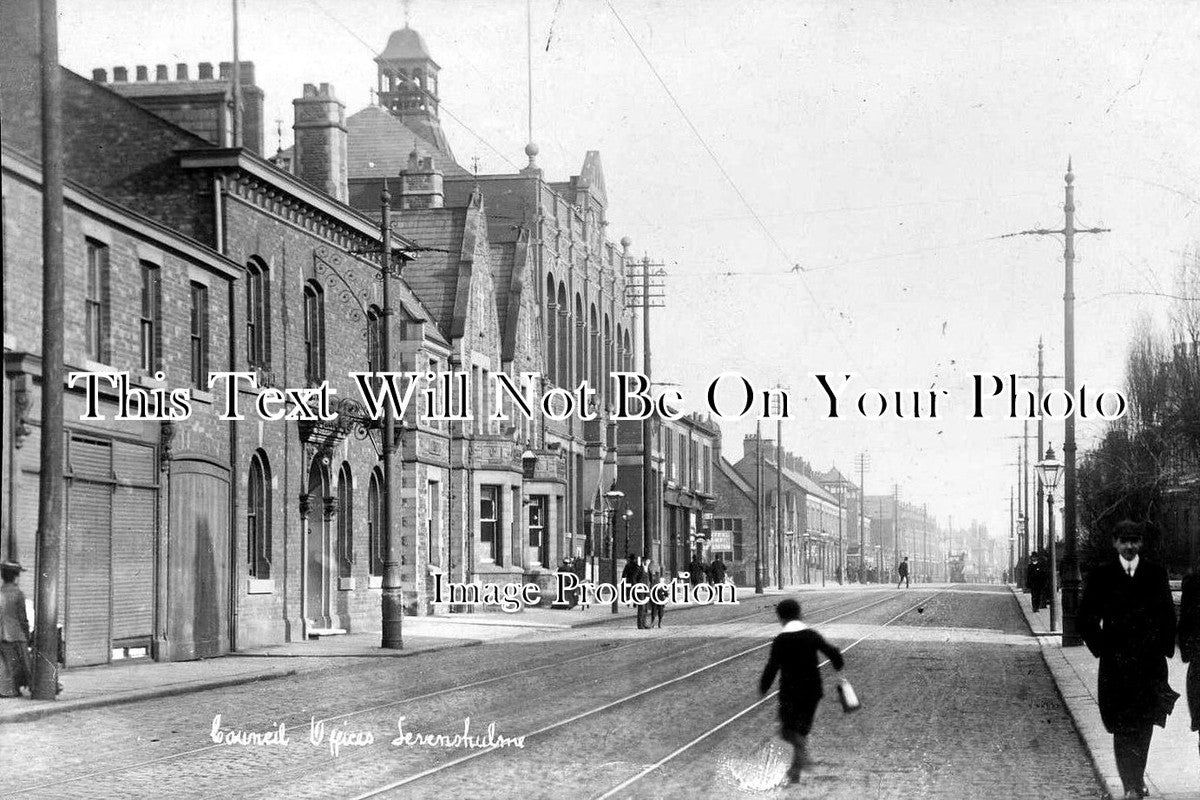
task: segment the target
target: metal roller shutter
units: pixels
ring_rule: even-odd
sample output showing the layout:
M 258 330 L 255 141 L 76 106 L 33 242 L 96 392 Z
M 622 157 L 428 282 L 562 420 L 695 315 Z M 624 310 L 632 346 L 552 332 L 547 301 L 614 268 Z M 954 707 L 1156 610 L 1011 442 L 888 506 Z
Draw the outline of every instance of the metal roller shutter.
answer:
M 156 495 L 153 489 L 119 487 L 114 494 L 112 544 L 112 639 L 151 638 L 153 630 L 154 574 L 154 542 Z
M 65 630 L 66 662 L 68 666 L 107 663 L 110 657 L 110 586 L 111 554 L 110 545 L 112 490 L 111 485 L 72 480 L 68 494 L 68 517 L 66 557 L 66 599 Z

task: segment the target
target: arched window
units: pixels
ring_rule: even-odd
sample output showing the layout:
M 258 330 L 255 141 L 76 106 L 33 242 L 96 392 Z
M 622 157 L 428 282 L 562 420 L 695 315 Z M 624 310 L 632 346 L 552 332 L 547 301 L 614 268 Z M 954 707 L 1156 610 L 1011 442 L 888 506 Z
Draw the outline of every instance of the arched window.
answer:
M 587 334 L 585 313 L 581 296 L 576 293 L 574 309 L 575 337 L 575 360 L 572 380 L 569 385 L 573 386 L 588 377 L 587 354 Z
M 251 459 L 247 484 L 246 516 L 247 522 L 247 553 L 248 573 L 250 577 L 260 579 L 270 578 L 271 544 L 271 523 L 270 474 L 265 454 L 261 450 L 255 452 Z
M 368 491 L 367 514 L 369 562 L 369 575 L 374 576 L 382 576 L 384 571 L 384 560 L 385 546 L 383 530 L 381 486 L 382 482 L 381 470 L 377 469 L 371 475 Z
M 354 561 L 353 538 L 353 506 L 351 469 L 348 463 L 343 463 L 339 475 L 337 494 L 337 548 L 338 572 L 340 578 L 350 578 Z
M 589 381 L 591 388 L 597 392 L 597 402 L 602 402 L 601 360 L 600 341 L 601 332 L 598 322 L 598 317 L 595 305 L 591 304 L 589 310 L 589 330 L 590 362 Z
M 605 312 L 604 319 L 604 337 L 602 346 L 604 354 L 602 369 L 601 398 L 602 404 L 607 404 L 611 394 L 610 386 L 612 382 L 611 373 L 614 369 L 613 349 L 614 345 L 612 337 L 611 321 L 609 315 Z
M 558 334 L 558 365 L 556 371 L 556 381 L 561 387 L 570 384 L 570 332 L 569 309 L 566 292 L 565 282 L 560 281 L 557 294 Z
M 266 369 L 270 368 L 270 296 L 269 273 L 266 264 L 255 256 L 247 262 L 247 296 L 246 320 L 247 362 L 250 366 Z
M 556 283 L 552 274 L 548 274 L 546 291 L 545 295 L 546 353 L 547 377 L 553 383 L 558 384 L 557 362 L 558 328 L 557 306 L 555 302 L 556 292 Z
M 314 281 L 308 281 L 304 288 L 304 335 L 306 379 L 310 386 L 324 381 L 325 371 L 325 337 L 323 289 Z

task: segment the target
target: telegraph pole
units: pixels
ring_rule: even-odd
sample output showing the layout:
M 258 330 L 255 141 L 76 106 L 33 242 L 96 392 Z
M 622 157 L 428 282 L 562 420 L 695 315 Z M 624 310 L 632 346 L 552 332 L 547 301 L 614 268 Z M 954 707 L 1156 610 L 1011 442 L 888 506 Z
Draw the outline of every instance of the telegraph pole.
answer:
M 776 565 L 777 585 L 781 591 L 784 587 L 783 554 L 783 522 L 784 518 L 783 511 L 782 479 L 783 463 L 782 432 L 782 419 L 777 419 L 776 459 Z M 807 560 L 805 560 L 805 571 L 807 571 Z
M 41 127 L 43 284 L 42 289 L 43 316 L 41 369 L 42 373 L 40 458 L 36 575 L 35 644 L 32 695 L 35 699 L 54 700 L 57 694 L 58 634 L 58 582 L 62 544 L 62 517 L 64 484 L 64 279 L 63 212 L 64 156 L 62 120 L 62 72 L 58 62 L 57 0 L 42 0 L 40 7 L 40 33 Z
M 1017 377 L 1028 379 L 1037 378 L 1037 401 L 1038 405 L 1036 458 L 1040 461 L 1045 448 L 1044 435 L 1044 418 L 1041 411 L 1044 395 L 1044 383 L 1047 378 L 1059 379 L 1064 376 L 1058 375 L 1046 375 L 1044 371 L 1044 348 L 1043 339 L 1039 335 L 1038 350 L 1038 367 L 1036 375 L 1021 375 Z M 1044 532 L 1044 506 L 1045 502 L 1044 489 L 1039 481 L 1035 480 L 1037 485 L 1035 506 L 1036 524 L 1035 549 L 1039 551 L 1046 547 Z M 1029 494 L 1027 490 L 1025 508 L 1025 516 L 1027 523 L 1030 518 L 1029 507 Z M 1025 460 L 1028 466 L 1028 453 Z
M 1075 417 L 1073 413 L 1064 419 L 1064 483 L 1063 487 L 1064 515 L 1063 591 L 1062 598 L 1063 646 L 1079 646 L 1083 642 L 1076 625 L 1081 580 L 1077 554 L 1077 510 Z M 1107 228 L 1076 229 L 1074 222 L 1074 175 L 1070 157 L 1064 179 L 1064 226 L 1061 230 L 1034 229 L 1008 235 L 1062 235 L 1064 240 L 1064 390 L 1069 397 L 1075 396 L 1074 307 L 1074 267 L 1075 255 L 1074 240 L 1076 234 L 1110 232 Z
M 396 527 L 395 505 L 396 484 L 393 465 L 393 458 L 395 425 L 389 404 L 384 403 L 382 426 L 382 462 L 384 489 L 384 499 L 381 516 L 386 542 L 386 551 L 381 602 L 382 624 L 382 648 L 401 649 L 403 604 L 400 567 L 401 561 L 401 536 Z M 391 261 L 391 221 L 390 194 L 385 181 L 381 196 L 381 269 L 382 297 L 380 347 L 380 357 L 383 372 L 387 373 L 392 371 L 391 350 L 392 307 L 390 303 Z
M 869 455 L 866 451 L 862 451 L 856 457 L 855 461 L 860 473 L 858 513 L 859 541 L 859 551 L 858 580 L 860 584 L 865 583 L 865 532 L 864 528 L 865 520 L 865 472 L 869 466 Z
M 642 342 L 642 372 L 653 387 L 651 366 L 650 309 L 663 307 L 665 303 L 653 301 L 665 298 L 663 278 L 666 274 L 661 263 L 653 263 L 645 255 L 640 264 L 634 263 L 626 269 L 627 291 L 626 308 L 641 312 Z M 642 478 L 641 485 L 642 515 L 642 555 L 649 558 L 652 548 L 654 516 L 652 505 L 654 498 L 651 486 L 652 464 L 651 441 L 651 419 L 648 415 L 641 423 L 642 450 L 641 455 Z M 689 540 L 688 548 L 691 552 L 692 544 Z M 652 266 L 656 272 L 651 273 Z
M 757 420 L 756 424 L 755 465 L 755 513 L 756 535 L 755 582 L 755 594 L 762 594 L 764 590 L 763 552 L 764 546 L 762 511 L 763 502 L 762 483 L 762 447 L 761 420 Z

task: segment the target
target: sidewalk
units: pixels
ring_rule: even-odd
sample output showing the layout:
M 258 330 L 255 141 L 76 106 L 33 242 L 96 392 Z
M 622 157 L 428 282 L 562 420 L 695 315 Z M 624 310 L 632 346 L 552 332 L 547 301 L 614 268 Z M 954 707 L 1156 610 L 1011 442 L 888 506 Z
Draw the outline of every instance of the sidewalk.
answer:
M 563 609 L 532 607 L 514 613 L 486 610 L 462 613 L 404 617 L 403 624 L 404 650 L 382 650 L 379 632 L 355 633 L 252 649 L 198 661 L 156 662 L 145 659 L 107 665 L 63 670 L 59 676 L 64 690 L 56 701 L 36 701 L 26 698 L 0 698 L 0 724 L 29 720 L 49 715 L 276 679 L 347 665 L 347 658 L 365 662 L 371 659 L 412 657 L 522 635 L 534 630 L 552 631 L 599 625 L 615 619 L 633 624 L 634 608 L 621 606 L 615 616 L 610 605 Z M 739 588 L 739 600 L 754 596 L 753 589 Z M 821 587 L 789 587 L 788 593 Z M 779 590 L 766 590 L 766 595 L 780 595 Z M 679 606 L 678 611 L 701 606 Z
M 1097 697 L 1098 661 L 1084 646 L 1065 648 L 1061 644 L 1061 633 L 1051 633 L 1048 608 L 1033 614 L 1029 595 L 1013 588 L 1015 597 L 1041 647 L 1043 655 L 1083 742 L 1110 795 L 1119 799 L 1123 794 L 1113 752 L 1111 735 L 1104 729 L 1100 716 Z M 1200 795 L 1200 760 L 1197 753 L 1197 734 L 1191 731 L 1186 695 L 1181 696 L 1165 728 L 1155 727 L 1146 773 L 1146 784 L 1152 800 L 1196 800 Z M 1186 668 L 1177 654 L 1169 663 L 1169 682 L 1174 689 L 1184 695 Z

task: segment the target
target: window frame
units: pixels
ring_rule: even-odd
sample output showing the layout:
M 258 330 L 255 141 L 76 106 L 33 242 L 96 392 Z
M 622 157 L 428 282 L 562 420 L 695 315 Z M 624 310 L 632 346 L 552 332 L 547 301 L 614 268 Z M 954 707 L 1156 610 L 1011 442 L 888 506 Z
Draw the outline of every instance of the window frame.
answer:
M 193 280 L 190 284 L 191 309 L 190 330 L 190 361 L 192 386 L 205 391 L 207 387 L 207 380 L 210 352 L 208 286 Z

